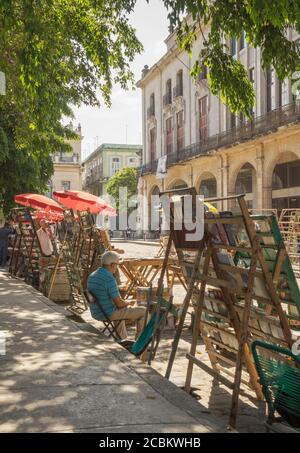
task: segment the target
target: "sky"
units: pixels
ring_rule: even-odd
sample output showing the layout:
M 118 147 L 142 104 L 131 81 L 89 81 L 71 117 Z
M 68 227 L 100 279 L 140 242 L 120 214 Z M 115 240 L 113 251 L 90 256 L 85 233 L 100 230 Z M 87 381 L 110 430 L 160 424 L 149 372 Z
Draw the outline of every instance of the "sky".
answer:
M 84 106 L 74 109 L 75 118 L 74 123 L 76 126 L 80 122 L 82 129 L 82 134 L 84 137 L 82 145 L 82 158 L 83 160 L 99 146 L 103 143 L 115 143 L 142 144 L 142 94 L 139 88 L 134 91 L 124 91 L 119 86 L 115 86 L 112 91 L 112 105 L 110 109 L 103 106 L 99 108 L 88 107 Z M 141 77 L 141 71 L 146 64 L 150 67 L 161 58 L 166 51 L 165 39 L 168 35 L 168 29 L 167 12 L 161 0 L 150 0 L 149 4 L 144 0 L 137 0 L 136 8 L 129 21 L 136 30 L 137 37 L 142 43 L 144 47 L 144 52 L 136 57 L 131 67 L 137 82 Z

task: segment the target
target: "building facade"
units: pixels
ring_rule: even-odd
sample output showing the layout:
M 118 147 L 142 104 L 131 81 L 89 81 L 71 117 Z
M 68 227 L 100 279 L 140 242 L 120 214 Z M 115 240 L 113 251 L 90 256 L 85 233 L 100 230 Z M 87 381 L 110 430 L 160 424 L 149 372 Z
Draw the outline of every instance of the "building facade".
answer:
M 52 196 L 53 191 L 72 190 L 82 190 L 81 165 L 81 148 L 82 142 L 81 127 L 79 124 L 75 131 L 79 136 L 78 140 L 71 140 L 67 142 L 71 145 L 72 151 L 67 153 L 61 152 L 57 152 L 53 157 L 54 172 L 49 185 L 49 195 Z
M 102 196 L 106 194 L 106 187 L 109 180 L 115 173 L 123 168 L 128 167 L 138 168 L 141 164 L 142 145 L 112 144 L 108 144 L 106 143 L 97 148 L 93 153 L 84 160 L 83 165 L 83 186 L 85 190 L 98 196 Z
M 280 82 L 274 70 L 263 71 L 261 64 L 260 48 L 251 48 L 243 36 L 238 40 L 233 39 L 228 41 L 228 49 L 246 68 L 256 95 L 256 101 L 252 121 L 246 121 L 242 115 L 233 115 L 223 102 L 209 91 L 206 70 L 201 74 L 195 83 L 190 76 L 190 70 L 194 63 L 186 53 L 179 51 L 173 32 L 166 40 L 167 53 L 151 68 L 145 67 L 137 87 L 142 89 L 143 129 L 143 162 L 139 187 L 140 202 L 139 209 L 139 219 L 143 229 L 149 228 L 151 215 L 151 195 L 170 188 L 194 186 L 199 194 L 204 194 L 205 198 L 224 197 L 245 192 L 248 206 L 257 210 L 274 208 L 278 209 L 300 207 L 300 105 L 297 94 L 288 80 Z M 166 173 L 164 179 L 157 179 L 156 175 L 158 160 L 163 156 L 167 156 Z M 202 38 L 200 34 L 194 44 L 193 55 L 198 55 L 202 46 Z M 219 208 L 225 210 L 232 207 L 232 201 L 219 203 Z M 291 30 L 289 34 L 289 39 L 296 40 L 300 36 Z M 203 35 L 210 33 L 207 27 Z

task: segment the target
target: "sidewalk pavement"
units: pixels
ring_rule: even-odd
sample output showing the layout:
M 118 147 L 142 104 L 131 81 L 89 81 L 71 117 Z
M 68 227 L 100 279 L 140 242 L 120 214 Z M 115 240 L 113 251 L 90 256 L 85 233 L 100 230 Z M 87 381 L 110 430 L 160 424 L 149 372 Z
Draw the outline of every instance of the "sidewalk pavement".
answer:
M 4 271 L 0 271 L 0 331 L 5 332 L 6 340 L 6 355 L 0 355 L 0 432 L 41 432 L 154 433 L 184 433 L 225 432 L 226 428 L 223 423 L 208 413 L 205 407 L 130 354 L 124 352 L 123 348 L 100 334 L 94 327 L 88 324 L 75 322 L 65 308 L 57 305 L 20 280 L 11 278 Z

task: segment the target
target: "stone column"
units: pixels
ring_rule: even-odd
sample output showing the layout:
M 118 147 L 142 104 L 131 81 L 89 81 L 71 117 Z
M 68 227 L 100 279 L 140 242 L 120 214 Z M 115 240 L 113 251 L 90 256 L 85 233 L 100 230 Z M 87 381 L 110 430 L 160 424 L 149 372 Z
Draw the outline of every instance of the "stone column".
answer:
M 264 146 L 262 142 L 257 148 L 256 151 L 256 159 L 257 165 L 256 178 L 256 190 L 254 202 L 254 206 L 253 207 L 257 209 L 262 209 L 266 207 L 264 201 L 264 185 L 265 187 L 264 178 L 265 178 L 264 171 Z
M 138 222 L 139 224 L 138 233 L 141 238 L 146 230 L 147 232 L 149 228 L 148 202 L 147 195 L 147 180 L 145 177 L 141 177 L 139 181 L 138 200 Z
M 222 173 L 222 197 L 226 197 L 230 195 L 229 190 L 229 171 L 230 169 L 228 155 L 224 154 L 222 156 L 222 165 L 221 169 Z M 229 208 L 229 204 L 227 200 L 224 200 L 222 204 L 222 209 L 224 210 L 228 210 Z

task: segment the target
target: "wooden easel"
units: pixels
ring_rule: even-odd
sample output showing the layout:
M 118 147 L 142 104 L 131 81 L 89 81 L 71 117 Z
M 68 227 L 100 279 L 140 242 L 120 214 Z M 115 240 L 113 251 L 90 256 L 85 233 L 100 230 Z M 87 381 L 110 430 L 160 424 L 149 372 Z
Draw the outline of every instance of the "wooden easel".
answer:
M 205 218 L 204 250 L 199 250 L 193 266 L 189 263 L 190 272 L 187 272 L 187 265 L 182 258 L 182 250 L 175 241 L 175 246 L 179 254 L 179 261 L 183 267 L 183 275 L 191 274 L 189 289 L 183 303 L 182 314 L 175 335 L 166 374 L 167 379 L 170 376 L 185 318 L 192 296 L 196 297 L 195 318 L 192 342 L 190 352 L 187 356 L 188 360 L 185 389 L 190 392 L 193 366 L 197 365 L 233 390 L 229 425 L 234 427 L 236 423 L 238 400 L 241 382 L 248 384 L 248 381 L 242 378 L 242 372 L 247 372 L 250 380 L 250 387 L 254 389 L 258 398 L 262 400 L 262 394 L 249 346 L 249 340 L 267 337 L 263 327 L 266 323 L 271 333 L 267 335 L 268 340 L 290 346 L 292 342 L 291 331 L 274 283 L 280 274 L 280 267 L 285 253 L 278 251 L 277 268 L 272 276 L 268 267 L 261 244 L 262 238 L 257 232 L 250 216 L 243 196 L 233 196 L 225 199 L 237 199 L 241 214 L 226 216 L 207 214 Z M 196 349 L 200 330 L 212 365 L 212 370 L 196 357 Z M 250 265 L 244 267 L 233 263 L 230 253 L 244 253 L 250 260 Z M 241 228 L 248 238 L 246 245 L 236 240 L 232 232 Z M 262 301 L 268 306 L 272 306 L 277 316 L 270 316 L 256 305 Z M 213 288 L 214 299 L 205 291 Z M 224 363 L 236 369 L 234 373 L 227 369 Z M 235 360 L 228 357 L 226 351 L 235 356 Z M 234 382 L 230 381 L 224 374 L 234 378 Z M 209 202 L 217 202 L 224 199 L 217 198 Z M 269 246 L 277 250 L 277 244 Z M 203 254 L 198 267 L 198 258 Z M 234 345 L 227 342 L 230 337 Z M 261 286 L 263 295 L 258 294 Z M 215 294 L 222 296 L 215 299 Z M 189 189 L 184 189 L 185 194 Z
M 72 297 L 71 305 L 67 307 L 69 311 L 75 314 L 80 316 L 88 307 L 86 299 L 84 294 L 84 290 L 81 281 L 80 268 L 76 265 L 73 253 L 67 238 L 65 240 L 62 245 L 61 250 L 60 259 L 63 259 L 66 269 L 71 289 L 71 299 Z
M 10 260 L 9 265 L 9 273 L 13 276 L 17 274 L 19 267 L 19 262 L 20 258 L 22 255 L 22 237 L 20 229 L 18 224 L 16 222 L 14 226 L 15 231 L 15 235 L 13 245 L 11 252 Z
M 17 226 L 17 235 L 15 242 L 12 257 L 16 259 L 14 270 L 11 261 L 10 268 L 13 273 L 16 274 L 18 270 L 19 260 L 22 255 L 25 265 L 25 269 L 24 276 L 26 281 L 36 286 L 35 276 L 38 278 L 39 272 L 39 259 L 42 255 L 40 243 L 38 238 L 35 224 L 30 211 L 28 208 L 14 208 L 13 213 Z
M 67 275 L 71 291 L 71 302 L 67 309 L 76 315 L 81 315 L 87 308 L 87 302 L 84 294 L 84 290 L 82 284 L 82 271 L 79 263 L 77 262 L 76 257 L 78 253 L 78 246 L 80 237 L 79 230 L 75 231 L 75 226 L 73 229 L 73 237 L 70 239 L 67 229 L 67 222 L 70 222 L 70 215 L 67 211 L 65 220 L 63 222 L 63 228 L 65 232 L 63 241 L 61 244 L 60 252 L 55 267 L 51 276 L 47 297 L 51 298 L 53 287 L 57 273 L 60 267 L 65 268 Z M 74 216 L 71 212 L 71 222 L 74 221 Z

